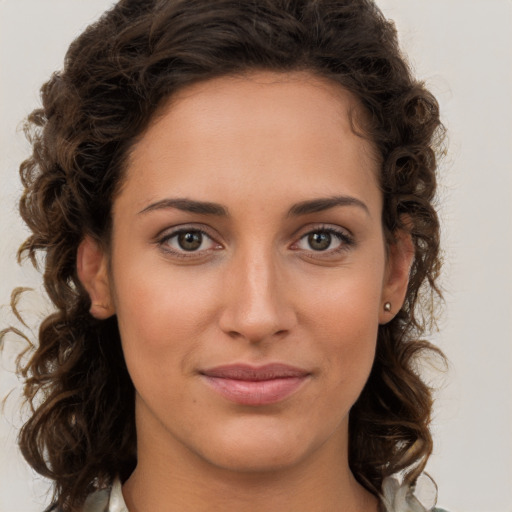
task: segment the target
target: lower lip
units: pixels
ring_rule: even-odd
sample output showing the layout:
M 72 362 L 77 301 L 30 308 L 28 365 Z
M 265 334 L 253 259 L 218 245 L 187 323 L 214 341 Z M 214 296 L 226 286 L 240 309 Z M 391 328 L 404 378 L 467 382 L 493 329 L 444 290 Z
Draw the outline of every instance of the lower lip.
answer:
M 300 377 L 292 377 L 271 379 L 262 381 L 250 381 L 204 376 L 209 385 L 217 392 L 225 398 L 233 402 L 243 405 L 252 405 L 252 406 L 273 404 L 281 401 L 294 393 L 306 380 L 308 376 Z

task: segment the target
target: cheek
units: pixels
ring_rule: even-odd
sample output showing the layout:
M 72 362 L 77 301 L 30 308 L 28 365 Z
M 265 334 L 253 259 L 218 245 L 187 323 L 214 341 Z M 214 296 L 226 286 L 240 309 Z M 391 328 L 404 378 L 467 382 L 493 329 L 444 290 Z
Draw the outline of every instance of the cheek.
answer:
M 304 296 L 309 298 L 304 304 L 303 314 L 306 327 L 311 330 L 318 349 L 325 359 L 325 366 L 331 369 L 328 373 L 335 386 L 340 386 L 343 393 L 350 393 L 351 397 L 355 400 L 365 383 L 374 361 L 381 303 L 381 294 L 382 270 L 375 268 L 368 268 L 361 272 L 352 271 L 340 272 L 338 277 L 324 281 L 322 286 L 310 287 L 310 293 Z
M 344 268 L 319 276 L 308 277 L 301 286 L 302 290 L 295 290 L 303 299 L 302 309 L 304 318 L 331 332 L 337 332 L 344 333 L 351 338 L 357 339 L 360 332 L 361 339 L 365 339 L 368 331 L 375 332 L 378 324 L 382 291 L 383 273 L 383 265 L 356 265 Z
M 114 281 L 116 307 L 119 327 L 125 357 L 133 379 L 136 380 L 136 374 L 169 373 L 169 364 L 187 367 L 187 361 L 199 343 L 203 333 L 211 325 L 214 314 L 215 292 L 217 287 L 208 276 L 193 276 L 189 271 L 173 272 L 164 261 L 148 263 L 140 261 L 122 266 L 118 265 Z

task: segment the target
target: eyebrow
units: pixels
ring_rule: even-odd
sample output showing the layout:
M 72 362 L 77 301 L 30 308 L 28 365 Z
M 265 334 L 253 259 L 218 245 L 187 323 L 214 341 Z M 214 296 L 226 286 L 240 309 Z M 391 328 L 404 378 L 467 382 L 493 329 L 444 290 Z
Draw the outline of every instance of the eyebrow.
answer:
M 221 205 L 216 203 L 199 201 L 182 198 L 167 198 L 169 199 L 164 199 L 151 204 L 138 213 L 141 214 L 156 210 L 172 208 L 187 212 L 205 215 L 225 216 L 229 215 L 227 209 Z
M 200 201 L 183 198 L 167 198 L 148 205 L 138 213 L 141 214 L 157 210 L 172 208 L 187 212 L 205 215 L 224 216 L 228 216 L 228 209 L 217 203 Z M 370 214 L 368 208 L 364 202 L 352 196 L 332 196 L 334 197 L 320 198 L 300 202 L 292 206 L 288 211 L 287 216 L 295 217 L 323 211 L 340 206 L 355 206 L 362 209 L 365 213 Z
M 324 211 L 339 206 L 354 206 L 362 209 L 366 214 L 370 215 L 369 209 L 363 201 L 351 196 L 333 196 L 331 197 L 314 199 L 298 203 L 292 206 L 288 212 L 288 216 L 299 216 Z

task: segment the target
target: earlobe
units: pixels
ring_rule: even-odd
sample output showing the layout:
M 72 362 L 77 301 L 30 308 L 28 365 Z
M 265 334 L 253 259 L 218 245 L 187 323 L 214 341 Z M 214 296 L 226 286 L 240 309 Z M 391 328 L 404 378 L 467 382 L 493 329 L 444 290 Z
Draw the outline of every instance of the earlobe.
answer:
M 395 235 L 395 240 L 389 246 L 389 251 L 386 271 L 381 301 L 381 309 L 379 315 L 379 324 L 385 324 L 392 320 L 403 305 L 407 291 L 411 266 L 414 260 L 415 251 L 411 236 L 409 232 L 400 229 Z
M 112 301 L 108 271 L 108 261 L 106 253 L 102 250 L 98 243 L 89 236 L 85 236 L 79 246 L 77 253 L 77 268 L 78 276 L 82 284 L 87 291 L 91 301 L 90 314 L 98 319 L 106 319 L 116 313 Z

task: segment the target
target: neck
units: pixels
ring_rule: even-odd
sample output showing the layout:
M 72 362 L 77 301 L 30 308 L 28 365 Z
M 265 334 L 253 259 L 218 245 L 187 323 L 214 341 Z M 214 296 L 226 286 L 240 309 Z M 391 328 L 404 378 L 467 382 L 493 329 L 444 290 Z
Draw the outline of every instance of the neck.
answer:
M 237 512 L 275 511 L 284 512 L 378 512 L 377 499 L 367 491 L 355 480 L 348 466 L 348 425 L 344 425 L 324 444 L 294 463 L 281 467 L 273 463 L 269 469 L 249 470 L 242 468 L 226 468 L 217 466 L 173 439 L 164 428 L 158 435 L 158 428 L 147 429 L 138 424 L 138 465 L 123 487 L 123 495 L 130 512 L 204 512 L 208 511 Z
M 141 512 L 149 510 L 157 512 L 203 512 L 217 510 L 225 512 L 254 512 L 258 511 L 301 512 L 377 512 L 377 499 L 361 487 L 350 474 L 326 474 L 319 467 L 315 474 L 298 467 L 264 473 L 235 473 L 231 471 L 219 469 L 199 475 L 186 474 L 181 468 L 168 468 L 168 472 L 156 471 L 140 463 L 123 488 L 124 497 L 130 512 Z

